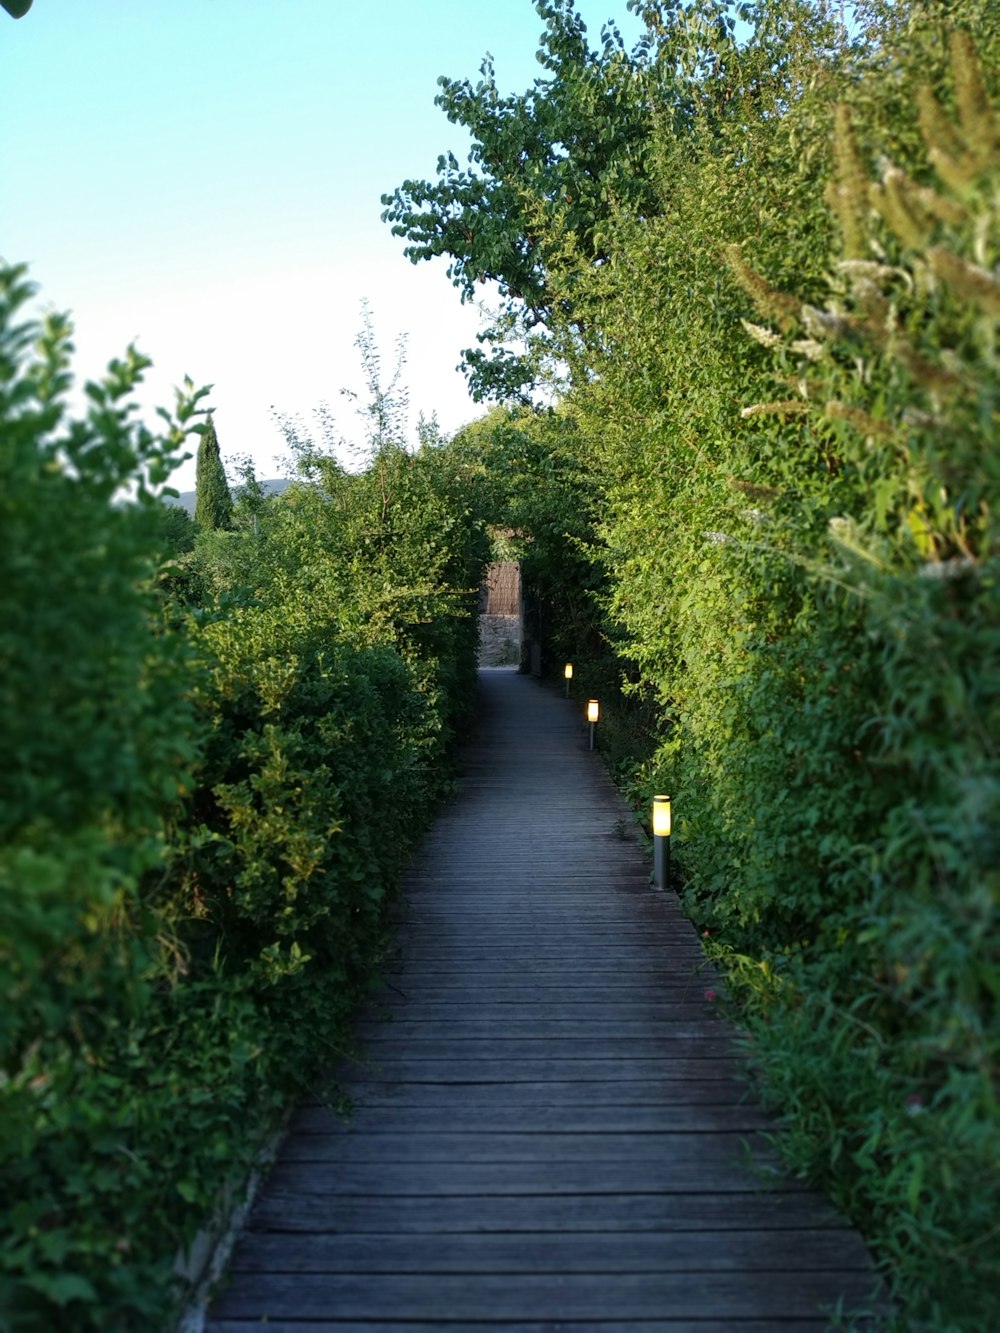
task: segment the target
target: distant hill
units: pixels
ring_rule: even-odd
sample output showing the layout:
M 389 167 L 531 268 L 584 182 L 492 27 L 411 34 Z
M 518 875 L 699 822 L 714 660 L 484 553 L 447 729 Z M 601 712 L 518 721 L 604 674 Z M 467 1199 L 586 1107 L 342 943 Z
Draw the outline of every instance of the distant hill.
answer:
M 182 507 L 193 517 L 196 503 L 196 490 L 180 492 L 176 500 L 168 498 L 168 502 Z M 284 478 L 282 479 L 269 479 L 261 480 L 260 484 L 267 495 L 280 494 L 291 484 L 291 479 Z M 233 495 L 235 500 L 240 487 L 232 487 Z

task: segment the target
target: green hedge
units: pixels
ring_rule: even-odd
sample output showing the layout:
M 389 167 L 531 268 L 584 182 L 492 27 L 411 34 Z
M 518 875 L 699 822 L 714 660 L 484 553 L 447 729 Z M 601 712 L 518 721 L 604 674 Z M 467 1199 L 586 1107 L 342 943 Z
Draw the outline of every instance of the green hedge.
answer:
M 90 405 L 82 421 L 67 414 L 69 326 L 56 316 L 41 325 L 21 315 L 30 292 L 22 269 L 0 268 L 0 718 L 4 756 L 0 796 L 0 1329 L 16 1331 L 168 1328 L 181 1294 L 173 1266 L 230 1185 L 241 1181 L 281 1110 L 350 1047 L 350 1014 L 374 984 L 385 944 L 386 912 L 408 852 L 449 780 L 449 752 L 470 701 L 475 668 L 475 604 L 485 550 L 481 524 L 453 500 L 454 480 L 438 446 L 388 451 L 357 478 L 334 471 L 272 502 L 244 503 L 235 530 L 189 538 L 152 497 L 189 432 L 200 430 L 199 394 L 181 393 L 168 435 L 155 438 L 138 423 L 129 396 L 146 364 L 134 351 L 87 392 Z
M 645 142 L 629 148 L 643 196 L 609 188 L 592 220 L 593 247 L 574 243 L 560 222 L 576 201 L 553 193 L 525 204 L 549 297 L 540 348 L 564 359 L 572 384 L 531 473 L 555 492 L 543 515 L 523 504 L 498 422 L 479 453 L 499 461 L 496 523 L 520 524 L 558 626 L 550 642 L 598 682 L 613 659 L 628 708 L 608 692 L 605 713 L 622 742 L 651 706 L 627 781 L 643 810 L 655 790 L 671 791 L 686 904 L 730 974 L 766 1094 L 785 1119 L 788 1158 L 803 1175 L 827 1187 L 865 1231 L 895 1282 L 904 1326 L 971 1330 L 1000 1322 L 997 1244 L 1000 839 L 997 371 L 1000 24 L 986 0 L 851 5 L 848 31 L 819 6 L 783 0 L 742 7 L 708 0 L 688 6 L 646 4 L 647 41 L 627 55 L 635 99 L 620 111 L 623 125 L 646 115 Z M 605 72 L 611 38 L 602 52 L 574 55 L 574 86 L 621 89 Z M 596 95 L 580 143 L 599 132 L 613 159 L 607 99 Z M 575 141 L 557 148 L 568 172 L 586 162 Z M 492 116 L 487 87 L 476 110 Z
M 995 1236 L 1000 1125 L 995 1086 L 1000 1029 L 997 721 L 1000 674 L 997 537 L 996 210 L 1000 124 L 981 81 L 990 66 L 960 30 L 912 28 L 898 15 L 870 64 L 825 65 L 818 47 L 789 45 L 788 102 L 746 135 L 738 111 L 730 127 L 703 120 L 692 144 L 662 134 L 664 216 L 641 224 L 622 218 L 618 274 L 605 275 L 609 357 L 574 398 L 605 491 L 598 529 L 606 545 L 611 617 L 627 630 L 626 652 L 658 695 L 669 729 L 639 787 L 673 792 L 690 910 L 730 966 L 769 1099 L 786 1120 L 789 1160 L 843 1203 L 891 1268 L 905 1314 L 942 1329 L 976 1328 L 999 1319 Z M 769 46 L 748 45 L 730 71 L 735 100 L 745 95 Z M 977 29 L 986 53 L 997 49 L 996 17 Z M 834 161 L 798 151 L 827 139 Z M 834 221 L 821 212 L 825 175 Z

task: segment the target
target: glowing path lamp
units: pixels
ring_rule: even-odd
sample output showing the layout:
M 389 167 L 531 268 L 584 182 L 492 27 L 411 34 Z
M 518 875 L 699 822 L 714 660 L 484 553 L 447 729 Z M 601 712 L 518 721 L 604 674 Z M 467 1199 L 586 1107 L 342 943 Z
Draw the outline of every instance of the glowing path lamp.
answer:
M 573 677 L 573 664 L 568 662 L 564 665 L 565 693 L 565 697 L 568 698 L 570 689 L 570 683 Z
M 664 795 L 653 796 L 652 817 L 654 864 L 653 883 L 657 890 L 668 890 L 670 885 L 670 842 L 672 818 L 671 813 L 671 797 Z
M 600 707 L 598 699 L 592 699 L 588 701 L 586 715 L 587 720 L 590 725 L 590 742 L 589 746 L 590 750 L 594 750 L 594 741 L 596 726 L 599 720 L 600 714 Z

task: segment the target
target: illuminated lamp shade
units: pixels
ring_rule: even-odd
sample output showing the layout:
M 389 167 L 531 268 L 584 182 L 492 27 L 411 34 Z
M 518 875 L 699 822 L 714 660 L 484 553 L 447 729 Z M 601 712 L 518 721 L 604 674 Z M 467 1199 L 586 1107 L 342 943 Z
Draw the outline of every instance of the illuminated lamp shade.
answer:
M 564 667 L 564 678 L 569 681 L 573 676 L 573 663 L 566 663 Z
M 599 720 L 600 708 L 598 699 L 590 699 L 587 705 L 587 721 L 591 723 L 597 723 Z
M 662 795 L 653 796 L 652 825 L 653 835 L 659 837 L 669 837 L 671 833 L 671 797 Z
M 665 891 L 670 889 L 670 852 L 671 816 L 671 800 L 669 796 L 658 795 L 653 797 L 652 825 L 653 835 L 653 885 L 658 890 Z

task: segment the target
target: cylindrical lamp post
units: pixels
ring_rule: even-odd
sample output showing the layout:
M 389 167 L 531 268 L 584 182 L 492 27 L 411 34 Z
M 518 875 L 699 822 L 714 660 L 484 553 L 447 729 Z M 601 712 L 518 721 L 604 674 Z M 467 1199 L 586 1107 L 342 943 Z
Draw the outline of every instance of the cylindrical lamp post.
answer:
M 670 843 L 672 816 L 671 811 L 671 797 L 664 795 L 653 796 L 652 822 L 654 861 L 654 872 L 653 877 L 654 887 L 659 890 L 668 890 L 670 886 Z
M 569 698 L 570 685 L 573 675 L 573 663 L 566 663 L 564 667 L 565 693 L 565 697 Z
M 594 741 L 596 726 L 599 720 L 600 712 L 599 700 L 595 699 L 588 700 L 586 715 L 587 720 L 590 725 L 590 742 L 589 746 L 590 750 L 594 750 Z

